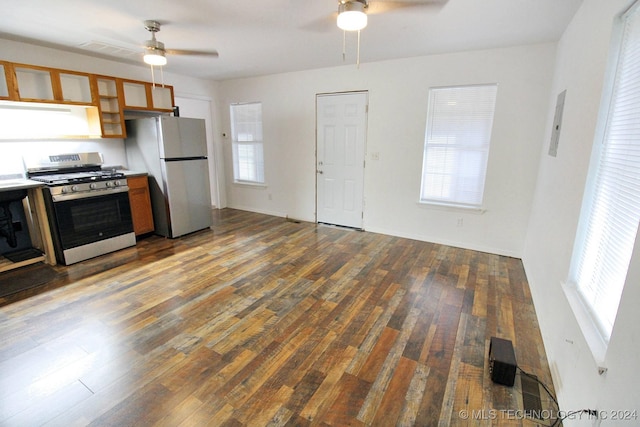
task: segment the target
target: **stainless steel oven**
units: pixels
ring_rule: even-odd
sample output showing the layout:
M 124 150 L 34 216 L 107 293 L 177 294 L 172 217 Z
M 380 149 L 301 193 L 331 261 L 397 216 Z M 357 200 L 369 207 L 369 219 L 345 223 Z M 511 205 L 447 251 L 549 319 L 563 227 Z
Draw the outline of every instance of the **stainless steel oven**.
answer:
M 46 197 L 53 239 L 59 261 L 67 265 L 136 244 L 128 195 L 128 188 L 125 184 L 120 192 L 98 195 L 94 193 L 80 198 L 53 196 Z
M 101 157 L 97 152 L 79 154 L 48 156 L 55 166 L 40 164 L 38 168 L 27 168 L 29 178 L 45 182 L 44 197 L 57 260 L 63 264 L 68 265 L 136 244 L 126 178 L 122 173 L 114 171 L 104 171 L 100 169 Z

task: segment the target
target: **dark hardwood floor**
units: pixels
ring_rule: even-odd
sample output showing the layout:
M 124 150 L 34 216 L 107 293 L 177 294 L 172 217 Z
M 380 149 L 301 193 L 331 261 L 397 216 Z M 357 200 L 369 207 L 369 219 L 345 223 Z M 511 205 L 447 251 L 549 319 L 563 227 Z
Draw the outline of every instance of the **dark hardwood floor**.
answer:
M 275 217 L 228 209 L 217 211 L 214 228 L 171 241 L 154 235 L 141 240 L 137 246 L 67 267 L 56 265 L 53 277 L 45 284 L 0 299 L 0 426 L 149 426 L 373 425 L 377 426 L 548 425 L 552 422 L 524 415 L 519 373 L 514 388 L 493 384 L 488 371 L 488 343 L 492 335 L 512 340 L 519 366 L 552 388 L 551 378 L 523 266 L 518 259 L 377 234 L 288 221 Z M 549 398 L 540 387 L 543 409 L 554 409 Z

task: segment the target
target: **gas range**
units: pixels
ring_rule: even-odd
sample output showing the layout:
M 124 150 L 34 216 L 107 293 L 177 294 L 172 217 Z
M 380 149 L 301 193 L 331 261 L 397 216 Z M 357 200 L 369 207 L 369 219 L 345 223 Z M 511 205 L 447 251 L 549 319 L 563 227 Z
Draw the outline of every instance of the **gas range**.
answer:
M 127 181 L 124 173 L 114 170 L 101 170 L 102 156 L 98 153 L 78 153 L 76 154 L 54 155 L 27 165 L 27 175 L 29 179 L 45 183 L 54 201 L 73 198 L 88 197 L 110 193 L 128 191 Z
M 53 155 L 34 160 L 24 159 L 28 178 L 45 183 L 43 194 L 57 259 L 61 263 L 68 265 L 110 252 L 132 246 L 136 244 L 126 176 L 121 172 L 113 170 L 102 170 L 103 158 L 96 152 Z

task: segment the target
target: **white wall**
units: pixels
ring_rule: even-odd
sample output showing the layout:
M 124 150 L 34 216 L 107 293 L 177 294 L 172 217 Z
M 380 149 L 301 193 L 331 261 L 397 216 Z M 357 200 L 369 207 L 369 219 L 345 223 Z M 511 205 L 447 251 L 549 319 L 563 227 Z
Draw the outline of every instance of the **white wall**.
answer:
M 106 75 L 144 81 L 152 81 L 149 67 L 130 65 L 59 50 L 5 40 L 0 40 L 0 59 L 8 61 Z M 106 165 L 126 165 L 126 156 L 122 139 L 93 139 L 89 140 L 75 139 L 68 140 L 18 141 L 0 140 L 0 149 L 2 154 L 0 162 L 0 175 L 13 173 L 16 168 L 22 173 L 22 156 L 26 153 L 39 152 L 45 154 L 66 152 L 95 151 L 103 153 Z M 214 100 L 218 83 L 164 72 L 164 80 L 166 84 L 174 86 L 174 95 L 177 97 Z M 219 120 L 215 108 L 210 119 L 214 130 L 214 146 L 220 143 L 215 138 L 219 134 L 216 128 Z M 218 185 L 213 181 L 211 186 Z
M 232 184 L 227 185 L 228 204 L 233 207 L 315 222 L 315 98 L 318 93 L 361 90 L 369 91 L 369 104 L 364 224 L 365 230 L 516 256 L 521 256 L 535 183 L 539 154 L 539 141 L 543 139 L 555 51 L 555 43 L 510 48 L 449 54 L 363 64 L 357 69 L 355 65 L 221 82 L 219 102 L 224 133 L 229 131 L 228 104 L 235 102 L 262 101 L 267 188 L 250 187 Z M 498 83 L 498 95 L 485 194 L 485 214 L 418 205 L 429 86 Z M 228 183 L 232 183 L 230 139 L 226 137 L 224 144 Z M 373 160 L 372 153 L 379 153 L 379 160 Z
M 593 408 L 601 410 L 627 409 L 640 411 L 640 371 L 637 367 L 637 353 L 640 348 L 640 330 L 638 326 L 638 308 L 640 304 L 640 254 L 636 246 L 605 363 L 609 372 L 599 377 L 596 364 L 565 297 L 560 285 L 567 278 L 598 117 L 608 58 L 614 18 L 628 7 L 632 0 L 585 0 L 559 42 L 555 68 L 553 86 L 547 107 L 547 128 L 542 142 L 540 165 L 536 190 L 523 258 L 534 300 L 549 361 L 562 408 L 566 411 Z M 557 158 L 547 156 L 547 152 L 557 93 L 567 90 L 564 118 Z M 636 420 L 613 425 L 639 425 L 640 421 Z M 592 425 L 586 421 L 576 422 L 566 425 Z

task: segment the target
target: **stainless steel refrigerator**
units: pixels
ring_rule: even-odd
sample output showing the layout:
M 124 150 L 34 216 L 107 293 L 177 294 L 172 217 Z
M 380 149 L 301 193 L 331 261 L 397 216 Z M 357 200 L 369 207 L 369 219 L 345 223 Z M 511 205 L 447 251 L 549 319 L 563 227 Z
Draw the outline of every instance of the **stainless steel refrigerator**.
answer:
M 148 172 L 156 234 L 173 238 L 210 227 L 212 223 L 212 216 L 205 128 L 205 120 L 199 119 L 165 116 L 126 120 L 127 137 L 125 144 L 129 170 Z

